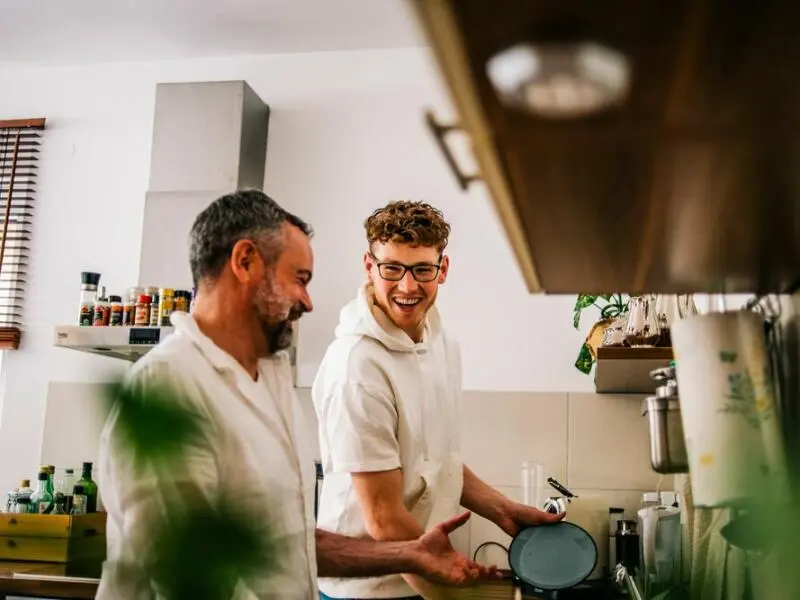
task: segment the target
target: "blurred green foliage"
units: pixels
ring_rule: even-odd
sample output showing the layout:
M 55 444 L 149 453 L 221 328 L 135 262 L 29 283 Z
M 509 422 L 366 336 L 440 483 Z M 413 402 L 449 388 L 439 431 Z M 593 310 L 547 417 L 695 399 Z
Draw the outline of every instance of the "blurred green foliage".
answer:
M 279 556 L 279 545 L 275 537 L 269 534 L 269 523 L 252 524 L 237 506 L 205 498 L 197 488 L 173 489 L 169 485 L 172 496 L 167 495 L 162 519 L 148 525 L 154 556 L 141 557 L 141 562 L 163 595 L 170 600 L 231 600 L 238 581 L 245 582 L 255 574 L 261 580 L 276 568 Z M 142 386 L 120 381 L 109 386 L 107 399 L 118 412 L 117 421 L 120 447 L 132 457 L 137 471 L 154 470 L 164 479 L 183 467 L 186 450 L 209 435 L 209 424 L 188 409 L 191 404 L 178 396 L 178 392 L 164 384 Z

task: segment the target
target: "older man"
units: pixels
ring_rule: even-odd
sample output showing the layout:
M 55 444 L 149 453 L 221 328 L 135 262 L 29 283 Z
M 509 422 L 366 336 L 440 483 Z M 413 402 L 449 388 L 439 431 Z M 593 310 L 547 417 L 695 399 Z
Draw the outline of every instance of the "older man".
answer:
M 168 384 L 180 393 L 175 398 L 208 426 L 169 473 L 142 472 L 124 447 L 118 409 L 112 413 L 102 436 L 99 478 L 108 514 L 108 557 L 97 597 L 106 600 L 149 599 L 159 597 L 160 587 L 146 563 L 153 550 L 150 527 L 165 504 L 175 500 L 166 490 L 193 489 L 208 501 L 236 507 L 245 513 L 253 529 L 282 543 L 278 571 L 237 582 L 235 599 L 278 598 L 312 600 L 318 595 L 316 576 L 353 577 L 408 572 L 451 584 L 466 583 L 487 573 L 454 551 L 446 535 L 465 521 L 468 514 L 448 521 L 412 542 L 383 543 L 316 530 L 313 515 L 314 470 L 305 426 L 293 389 L 285 348 L 289 345 L 294 321 L 313 308 L 308 289 L 314 267 L 309 226 L 259 191 L 244 191 L 220 197 L 198 216 L 191 231 L 190 263 L 198 292 L 193 314 L 173 314 L 175 333 L 133 366 L 132 380 L 142 386 Z

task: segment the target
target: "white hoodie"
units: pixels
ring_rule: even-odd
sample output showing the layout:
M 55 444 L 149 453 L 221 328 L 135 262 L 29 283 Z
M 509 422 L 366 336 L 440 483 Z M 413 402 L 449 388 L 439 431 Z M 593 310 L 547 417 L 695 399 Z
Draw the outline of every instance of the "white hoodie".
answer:
M 458 512 L 463 483 L 463 468 L 459 451 L 461 372 L 458 345 L 444 332 L 435 306 L 428 313 L 423 342 L 417 343 L 391 322 L 375 304 L 371 287 L 367 283 L 360 288 L 357 298 L 342 309 L 335 339 L 327 350 L 312 388 L 312 395 L 319 422 L 324 481 L 317 523 L 321 529 L 357 537 L 368 536 L 363 514 L 353 490 L 350 473 L 383 471 L 401 468 L 403 473 L 403 493 L 405 506 L 426 530 Z M 399 575 L 376 578 L 343 579 L 319 578 L 319 589 L 332 598 L 401 598 L 416 594 Z

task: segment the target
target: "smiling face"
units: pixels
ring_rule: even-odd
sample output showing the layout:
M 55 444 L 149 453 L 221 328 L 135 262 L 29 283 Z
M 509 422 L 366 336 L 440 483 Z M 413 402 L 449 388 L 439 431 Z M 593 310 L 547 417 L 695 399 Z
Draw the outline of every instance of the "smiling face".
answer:
M 299 229 L 291 225 L 284 225 L 284 247 L 273 266 L 263 265 L 263 277 L 258 280 L 253 298 L 253 307 L 260 320 L 262 330 L 266 338 L 269 354 L 290 347 L 293 330 L 292 324 L 306 312 L 311 312 L 313 306 L 308 289 L 313 270 L 313 255 L 308 237 Z
M 445 282 L 449 266 L 449 260 L 447 256 L 441 257 L 437 247 L 410 244 L 390 241 L 372 243 L 371 251 L 364 255 L 364 265 L 374 290 L 375 302 L 396 326 L 405 332 L 417 343 L 422 340 L 427 313 L 435 303 L 439 286 Z

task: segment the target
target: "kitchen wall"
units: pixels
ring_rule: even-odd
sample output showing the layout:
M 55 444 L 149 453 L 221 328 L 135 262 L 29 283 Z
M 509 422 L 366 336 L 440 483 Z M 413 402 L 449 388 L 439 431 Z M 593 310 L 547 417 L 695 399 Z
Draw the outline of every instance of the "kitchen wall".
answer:
M 674 489 L 672 477 L 661 477 L 650 468 L 648 434 L 641 412 L 642 395 L 598 395 L 594 393 L 469 391 L 464 394 L 461 430 L 461 443 L 464 462 L 482 479 L 512 499 L 522 502 L 521 467 L 523 461 L 540 462 L 544 467 L 546 476 L 553 476 L 578 495 L 600 495 L 612 505 L 625 509 L 625 518 L 633 518 L 641 503 L 641 494 L 645 491 Z M 474 514 L 468 523 L 454 535 L 454 542 L 461 551 L 472 556 L 482 543 L 492 540 L 507 547 L 511 539 L 492 523 Z M 487 546 L 478 552 L 477 558 L 503 567 L 507 566 L 504 552 L 495 546 Z M 316 422 L 308 388 L 297 391 L 314 434 Z M 561 495 L 549 488 L 546 495 Z
M 0 418 L 0 485 L 6 490 L 23 474 L 34 472 L 42 449 L 46 399 L 50 382 L 98 382 L 123 373 L 126 366 L 116 361 L 52 347 L 54 325 L 74 322 L 81 270 L 99 270 L 109 291 L 121 292 L 137 279 L 156 82 L 245 79 L 272 109 L 264 190 L 315 225 L 316 274 L 311 288 L 317 308 L 300 323 L 299 384 L 309 385 L 319 359 L 331 337 L 341 308 L 354 294 L 362 278 L 360 262 L 364 248 L 362 221 L 375 207 L 397 198 L 427 199 L 442 208 L 453 226 L 451 275 L 440 296 L 444 318 L 462 340 L 466 387 L 487 390 L 591 390 L 591 381 L 571 367 L 582 336 L 571 328 L 572 297 L 529 296 L 485 194 L 478 186 L 469 195 L 460 192 L 423 123 L 422 109 L 431 106 L 445 118 L 451 115 L 437 75 L 423 50 L 405 50 L 264 56 L 233 59 L 0 70 L 0 118 L 44 116 L 49 120 L 41 160 L 23 347 L 3 360 Z M 169 259 L 169 246 L 182 240 L 164 240 L 165 261 Z
M 661 477 L 650 469 L 647 431 L 641 412 L 641 395 L 598 395 L 591 393 L 469 391 L 464 394 L 461 433 L 462 454 L 465 462 L 484 480 L 510 498 L 522 501 L 521 464 L 525 460 L 543 463 L 546 475 L 551 475 L 580 495 L 595 494 L 605 497 L 611 505 L 625 509 L 627 518 L 634 518 L 644 491 L 673 489 L 673 477 Z M 45 419 L 45 436 L 42 457 L 45 462 L 79 465 L 82 460 L 93 460 L 97 454 L 97 439 L 108 410 L 102 400 L 102 384 L 51 383 Z M 457 548 L 471 556 L 482 542 L 495 541 L 507 546 L 510 539 L 489 521 L 474 515 L 468 523 L 453 535 Z M 308 388 L 298 388 L 298 396 L 304 409 L 314 456 L 319 457 L 316 419 Z M 505 557 L 498 547 L 488 546 L 478 553 L 479 559 L 504 566 Z M 546 495 L 559 495 L 550 489 Z M 61 435 L 66 430 L 71 436 Z
M 453 226 L 451 274 L 439 297 L 444 320 L 461 338 L 466 389 L 556 393 L 553 406 L 566 403 L 566 392 L 591 391 L 593 382 L 572 367 L 583 336 L 571 326 L 572 297 L 531 296 L 527 292 L 489 202 L 480 185 L 468 194 L 460 192 L 423 123 L 422 109 L 433 106 L 445 119 L 452 115 L 436 73 L 425 50 L 403 50 L 325 53 L 128 64 L 0 69 L 0 118 L 48 117 L 41 159 L 22 349 L 5 355 L 0 371 L 0 488 L 7 491 L 24 475 L 31 475 L 45 455 L 60 465 L 89 453 L 75 427 L 96 417 L 80 408 L 82 399 L 93 402 L 99 383 L 125 373 L 125 363 L 52 347 L 54 325 L 75 322 L 80 270 L 97 270 L 109 292 L 120 292 L 137 280 L 145 192 L 147 187 L 156 82 L 244 79 L 272 109 L 264 190 L 315 225 L 316 272 L 311 288 L 317 308 L 300 322 L 299 385 L 308 386 L 335 326 L 340 308 L 352 297 L 363 277 L 359 263 L 364 249 L 362 221 L 375 207 L 397 198 L 427 199 L 442 208 Z M 526 422 L 540 419 L 537 403 L 523 403 Z M 164 239 L 164 260 L 182 240 Z M 624 448 L 629 432 L 621 432 L 621 439 L 609 438 L 608 444 Z M 59 406 L 58 418 L 46 420 L 47 405 Z M 52 457 L 52 441 L 65 454 Z M 575 412 L 598 408 L 588 401 Z

